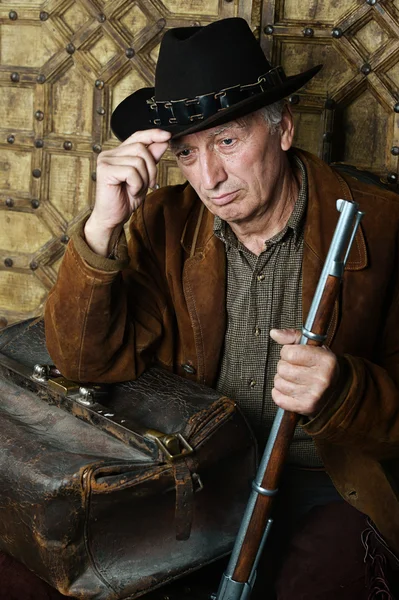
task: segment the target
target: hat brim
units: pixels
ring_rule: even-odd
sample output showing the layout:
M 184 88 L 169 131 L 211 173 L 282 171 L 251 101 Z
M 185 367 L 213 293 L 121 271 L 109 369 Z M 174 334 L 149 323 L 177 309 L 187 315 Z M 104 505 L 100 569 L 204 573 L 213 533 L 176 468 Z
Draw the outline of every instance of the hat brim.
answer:
M 173 124 L 165 126 L 161 125 L 159 128 L 171 132 L 174 139 L 192 133 L 198 132 L 241 117 L 280 100 L 290 95 L 302 87 L 319 72 L 323 65 L 320 64 L 300 74 L 288 77 L 279 85 L 270 90 L 258 94 L 219 111 L 205 120 L 196 122 L 192 125 L 181 125 Z M 154 87 L 149 88 L 143 88 L 133 93 L 120 103 L 114 111 L 111 117 L 111 128 L 113 132 L 120 141 L 124 141 L 131 135 L 137 131 L 151 129 L 155 126 L 150 122 L 149 113 L 146 101 L 154 96 Z

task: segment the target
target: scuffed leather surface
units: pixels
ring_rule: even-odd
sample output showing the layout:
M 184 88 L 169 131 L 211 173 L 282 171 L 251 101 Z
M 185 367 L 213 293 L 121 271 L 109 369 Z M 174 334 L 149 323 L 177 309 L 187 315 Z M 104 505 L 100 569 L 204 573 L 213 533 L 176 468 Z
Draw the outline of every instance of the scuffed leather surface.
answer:
M 122 414 L 129 405 L 137 420 L 142 427 L 151 427 L 167 433 L 178 432 L 184 433 L 188 420 L 199 411 L 206 408 L 214 402 L 220 399 L 220 395 L 215 390 L 182 378 L 161 369 L 153 368 L 146 372 L 136 380 L 131 382 L 125 382 L 114 387 L 111 394 L 110 406 L 120 410 Z
M 33 367 L 36 363 L 43 364 L 53 364 L 48 352 L 45 343 L 44 321 L 40 318 L 38 319 L 30 319 L 9 327 L 0 333 L 0 352 L 20 362 L 25 365 Z
M 202 408 L 206 408 L 213 402 L 219 399 L 220 395 L 213 389 L 192 381 L 177 376 L 167 371 L 154 367 L 144 373 L 138 380 L 121 383 L 109 389 L 107 398 L 105 402 L 107 407 L 118 415 L 134 414 L 136 422 L 143 428 L 157 429 L 166 433 L 175 432 L 183 432 L 189 418 Z M 44 323 L 42 319 L 36 319 L 14 325 L 0 334 L 0 352 L 26 366 L 33 367 L 36 363 L 52 364 L 46 348 L 45 341 Z
M 40 399 L 35 393 L 17 385 L 4 375 L 0 381 L 0 549 L 12 555 L 64 594 L 83 599 L 106 600 L 137 597 L 203 565 L 228 552 L 232 546 L 249 493 L 249 484 L 255 468 L 255 453 L 252 436 L 244 420 L 231 401 L 191 382 L 182 381 L 183 392 L 175 390 L 177 376 L 154 370 L 133 383 L 115 387 L 112 398 L 115 405 L 132 399 L 130 410 L 137 411 L 137 420 L 152 426 L 181 430 L 196 450 L 193 458 L 204 485 L 204 490 L 194 496 L 194 512 L 192 533 L 188 541 L 177 541 L 175 523 L 175 483 L 173 469 L 169 464 L 149 458 L 148 454 L 115 439 L 103 431 Z M 33 352 L 43 355 L 43 330 L 40 322 L 15 326 L 14 335 L 7 329 L 7 342 L 0 333 L 1 352 L 32 365 L 39 362 Z
M 195 433 L 198 437 L 198 428 L 204 427 L 205 437 L 209 434 L 206 411 L 214 403 L 213 410 L 209 413 L 211 429 L 217 427 L 220 420 L 236 409 L 234 401 L 222 397 L 213 389 L 181 377 L 160 368 L 152 367 L 136 380 L 107 387 L 107 396 L 101 399 L 101 403 L 117 422 L 123 419 L 130 429 L 137 431 L 136 447 L 144 451 L 148 450 L 153 457 L 160 456 L 156 443 L 142 438 L 144 432 L 148 429 L 158 430 L 163 433 L 180 433 L 189 438 Z M 26 366 L 33 368 L 36 363 L 49 364 L 50 358 L 46 351 L 43 320 L 37 319 L 18 324 L 5 331 L 6 335 L 0 332 L 0 352 Z M 70 412 L 70 406 L 61 398 L 56 399 L 59 406 Z M 93 417 L 92 422 L 101 428 L 101 416 L 97 415 L 97 422 Z
M 0 579 L 1 583 L 0 594 L 0 600 L 63 600 L 67 598 L 38 577 L 23 565 L 11 557 L 0 552 Z M 145 600 L 165 600 L 166 596 L 170 600 L 210 600 L 211 594 L 217 590 L 221 579 L 221 575 L 225 570 L 227 557 L 215 562 L 208 566 L 192 573 L 152 592 L 146 593 Z

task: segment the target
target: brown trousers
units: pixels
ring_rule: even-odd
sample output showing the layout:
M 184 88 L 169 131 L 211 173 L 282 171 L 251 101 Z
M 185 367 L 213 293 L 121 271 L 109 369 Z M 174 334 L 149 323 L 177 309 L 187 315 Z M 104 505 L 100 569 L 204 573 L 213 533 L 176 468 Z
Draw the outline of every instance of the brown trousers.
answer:
M 368 521 L 367 517 L 343 501 L 312 508 L 301 520 L 288 540 L 284 538 L 284 534 L 277 526 L 274 535 L 270 540 L 269 552 L 265 553 L 258 570 L 258 578 L 252 600 L 399 600 L 399 583 L 397 562 L 391 560 L 390 554 L 378 541 L 378 535 Z
M 365 552 L 362 542 L 362 533 L 366 528 L 366 519 L 363 515 L 343 501 L 313 508 L 307 515 L 289 543 L 275 586 L 278 600 L 329 600 L 367 600 L 369 596 L 366 577 Z

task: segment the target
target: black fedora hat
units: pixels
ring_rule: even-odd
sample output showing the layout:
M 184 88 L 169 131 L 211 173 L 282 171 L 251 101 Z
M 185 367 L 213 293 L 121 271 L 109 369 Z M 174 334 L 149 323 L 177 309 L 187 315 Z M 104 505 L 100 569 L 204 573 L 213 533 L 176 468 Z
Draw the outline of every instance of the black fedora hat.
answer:
M 141 89 L 128 96 L 114 111 L 111 118 L 111 128 L 119 140 L 123 141 L 136 131 L 154 128 L 160 128 L 172 132 L 174 138 L 209 128 L 243 116 L 282 99 L 296 91 L 309 81 L 320 69 L 322 65 L 318 65 L 302 73 L 287 78 L 282 67 L 271 67 L 246 21 L 239 17 L 216 21 L 204 27 L 187 27 L 168 30 L 162 39 L 155 77 L 155 87 Z

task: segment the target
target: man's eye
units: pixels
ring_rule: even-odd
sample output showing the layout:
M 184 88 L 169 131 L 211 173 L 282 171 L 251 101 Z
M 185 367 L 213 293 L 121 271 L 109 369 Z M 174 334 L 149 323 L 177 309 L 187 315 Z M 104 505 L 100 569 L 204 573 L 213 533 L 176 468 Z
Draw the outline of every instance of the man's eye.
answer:
M 188 157 L 190 154 L 190 150 L 188 149 L 184 149 L 180 151 L 177 156 L 180 157 Z
M 231 138 L 227 138 L 222 140 L 222 144 L 225 146 L 229 146 L 233 144 L 234 140 Z

